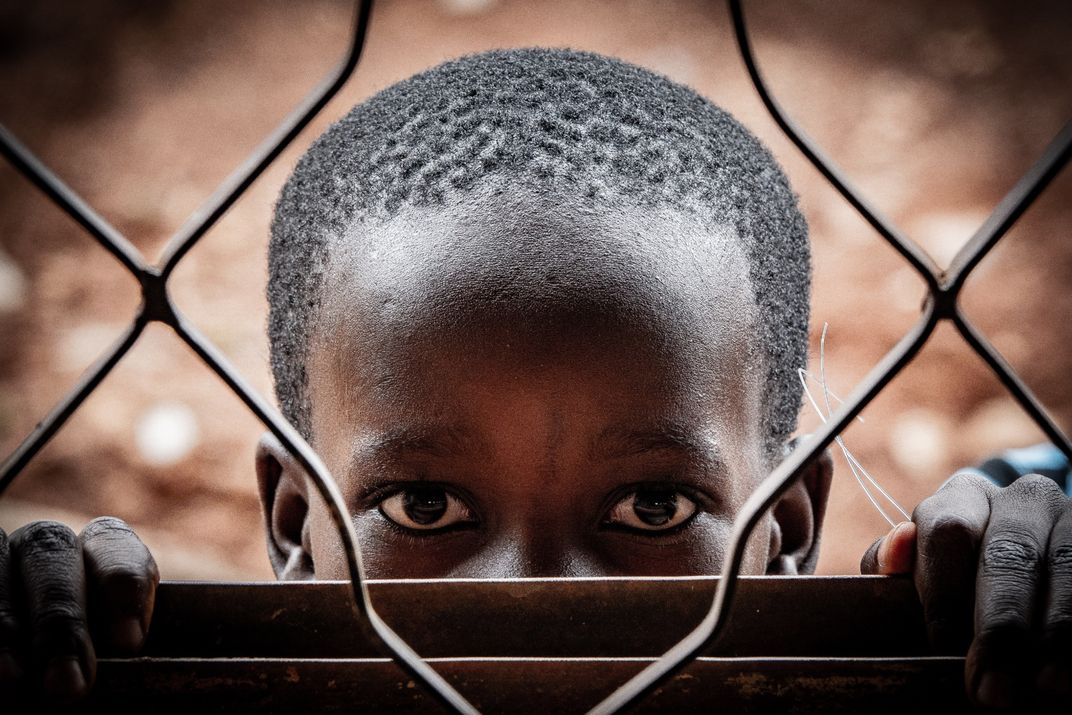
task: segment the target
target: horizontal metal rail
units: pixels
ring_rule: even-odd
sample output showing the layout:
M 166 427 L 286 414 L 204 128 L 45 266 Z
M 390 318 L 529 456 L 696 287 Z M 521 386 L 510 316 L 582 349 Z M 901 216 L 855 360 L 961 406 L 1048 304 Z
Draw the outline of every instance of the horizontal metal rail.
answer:
M 367 581 L 369 591 L 379 613 L 424 657 L 659 657 L 706 614 L 718 577 L 458 580 L 439 579 Z M 165 582 L 159 589 L 149 638 L 142 657 L 232 658 L 236 657 L 365 658 L 382 656 L 382 648 L 373 636 L 355 634 L 358 619 L 348 607 L 349 582 L 271 582 L 252 584 Z M 960 652 L 934 653 L 927 643 L 922 612 L 909 577 L 741 577 L 739 588 L 749 607 L 735 614 L 723 638 L 700 655 L 743 657 L 915 657 L 964 654 Z
M 438 713 L 442 710 L 412 683 L 396 678 L 397 667 L 387 659 L 326 660 L 238 658 L 229 660 L 161 659 L 122 661 L 103 659 L 98 662 L 97 687 L 87 706 L 94 712 L 211 713 L 265 713 L 282 714 L 379 712 Z M 901 715 L 926 702 L 926 710 L 951 715 L 976 713 L 963 694 L 964 658 L 698 658 L 641 704 L 639 712 L 675 714 L 697 712 L 775 714 L 799 713 Z M 651 659 L 588 658 L 579 660 L 554 658 L 483 659 L 437 658 L 430 661 L 449 681 L 467 693 L 482 712 L 527 715 L 536 712 L 575 714 Z
M 661 655 L 705 611 L 718 580 L 712 577 L 366 581 L 382 616 L 438 670 L 464 691 L 483 711 L 530 713 L 535 703 L 548 712 L 578 712 Z M 94 709 L 142 706 L 148 711 L 271 712 L 438 711 L 438 707 L 385 657 L 375 636 L 352 637 L 360 626 L 347 604 L 351 598 L 349 582 L 231 584 L 164 582 L 160 587 L 148 642 L 140 657 L 101 660 Z M 934 654 L 928 645 L 920 606 L 910 577 L 740 577 L 739 589 L 749 608 L 738 610 L 718 644 L 699 653 L 683 671 L 642 706 L 645 712 L 719 711 L 792 712 L 794 701 L 825 712 L 896 712 L 922 697 L 950 712 L 966 711 L 962 652 Z
M 504 602 L 503 593 L 542 593 L 540 599 L 529 599 L 528 647 L 543 643 L 558 654 L 523 664 L 528 655 L 505 664 L 482 653 L 470 656 L 482 662 L 444 655 L 427 634 L 436 632 L 435 621 L 414 630 L 414 597 L 423 594 L 425 607 L 453 603 L 462 587 L 409 583 L 373 587 L 384 591 L 383 608 L 404 638 L 388 627 L 372 604 L 356 534 L 335 482 L 311 447 L 241 376 L 171 303 L 166 284 L 175 267 L 342 87 L 358 65 L 373 3 L 356 1 L 349 50 L 338 66 L 187 220 L 169 242 L 157 266 L 150 266 L 136 248 L 1 126 L 0 153 L 127 269 L 141 285 L 143 303 L 126 330 L 0 466 L 0 495 L 135 344 L 149 321 L 168 325 L 283 444 L 310 475 L 329 508 L 346 553 L 350 579 L 346 584 L 284 592 L 314 599 L 330 593 L 336 612 L 349 614 L 349 621 L 333 630 L 349 648 L 385 649 L 407 674 L 426 689 L 427 695 L 383 691 L 383 703 L 436 704 L 457 712 L 476 712 L 448 680 L 474 686 L 478 702 L 498 709 L 480 685 L 493 675 L 516 683 L 514 705 L 531 706 L 528 690 L 543 688 L 569 694 L 571 705 L 627 679 L 591 711 L 609 714 L 640 703 L 656 709 L 695 705 L 715 693 L 747 708 L 771 701 L 774 691 L 806 693 L 810 679 L 843 669 L 852 682 L 870 684 L 871 710 L 886 712 L 905 682 L 921 688 L 961 676 L 957 658 L 927 661 L 924 656 L 900 654 L 901 660 L 872 663 L 881 677 L 868 682 L 868 663 L 840 664 L 836 656 L 788 661 L 711 659 L 710 653 L 726 651 L 749 622 L 749 610 L 728 618 L 736 596 L 746 592 L 751 606 L 780 588 L 792 588 L 794 596 L 812 591 L 829 595 L 832 585 L 796 580 L 793 586 L 762 586 L 738 575 L 746 541 L 763 514 L 801 473 L 919 352 L 941 320 L 949 320 L 1047 436 L 1072 458 L 1072 443 L 1007 362 L 958 307 L 959 294 L 974 269 L 1067 164 L 1072 154 L 1072 123 L 1066 126 L 943 272 L 924 251 L 870 205 L 848 179 L 793 122 L 770 93 L 756 61 L 740 0 L 728 0 L 741 55 L 759 96 L 781 130 L 860 215 L 880 234 L 926 282 L 929 294 L 918 322 L 870 373 L 836 414 L 782 463 L 746 502 L 735 522 L 721 578 L 716 581 L 665 582 L 566 581 L 545 585 L 468 583 L 463 589 L 488 609 Z M 141 661 L 102 661 L 101 674 L 106 686 L 96 697 L 105 699 L 123 691 L 122 678 L 134 669 L 162 676 L 160 683 L 183 684 L 180 670 L 191 667 L 217 685 L 215 702 L 241 706 L 251 694 L 269 697 L 274 709 L 287 712 L 289 699 L 307 692 L 300 686 L 281 694 L 243 685 L 266 682 L 311 683 L 342 696 L 339 707 L 350 708 L 357 693 L 338 686 L 340 674 L 380 672 L 395 666 L 366 652 L 363 658 L 294 661 L 232 656 L 229 665 L 165 654 L 166 649 Z M 608 613 L 619 613 L 621 605 L 641 602 L 667 585 L 682 592 L 661 603 L 674 627 L 660 631 L 675 642 L 652 643 L 642 657 L 608 656 L 621 639 L 597 638 L 603 653 L 567 656 L 560 651 L 584 644 L 569 637 L 569 626 L 555 621 L 601 594 Z M 189 587 L 211 592 L 212 586 L 163 585 L 150 648 L 161 646 L 168 629 L 169 597 Z M 520 621 L 501 612 L 494 620 L 495 628 L 468 627 L 474 636 L 506 637 Z M 756 684 L 775 674 L 782 685 L 767 690 L 727 687 L 735 676 Z M 409 646 L 409 639 L 438 654 L 435 669 Z M 828 630 L 837 622 L 852 625 L 850 608 L 822 620 Z M 651 605 L 631 612 L 632 624 L 640 624 L 658 610 Z M 246 588 L 233 603 L 256 603 L 259 586 Z M 225 625 L 242 624 L 242 613 L 228 611 Z M 740 699 L 746 691 L 765 693 L 761 700 Z M 599 613 L 589 612 L 584 623 L 601 623 Z M 872 633 L 890 614 L 866 624 Z M 699 619 L 700 625 L 684 634 L 682 625 Z M 174 685 L 175 703 L 184 703 L 180 686 Z M 893 580 L 889 589 L 905 589 L 908 582 Z M 703 688 L 687 685 L 702 672 Z M 965 704 L 954 697 L 948 704 L 956 710 Z M 589 600 L 572 602 L 580 589 Z M 456 649 L 465 642 L 460 635 L 451 641 Z M 212 599 L 214 608 L 232 599 Z

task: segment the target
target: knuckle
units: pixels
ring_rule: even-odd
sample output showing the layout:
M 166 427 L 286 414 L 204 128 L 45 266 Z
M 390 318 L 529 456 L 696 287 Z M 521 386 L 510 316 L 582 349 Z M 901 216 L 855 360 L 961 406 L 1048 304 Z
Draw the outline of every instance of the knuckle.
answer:
M 96 583 L 106 585 L 111 583 L 135 580 L 159 580 L 159 571 L 151 552 L 130 528 L 126 527 L 98 533 L 84 538 L 86 562 L 90 566 L 88 572 Z
M 1028 474 L 1021 476 L 1002 490 L 1006 495 L 1033 500 L 1043 500 L 1053 502 L 1064 499 L 1064 495 L 1060 487 L 1054 480 L 1038 474 Z
M 13 540 L 17 545 L 18 551 L 25 555 L 32 555 L 42 553 L 55 553 L 69 551 L 76 548 L 78 544 L 76 535 L 69 527 L 62 523 L 51 521 L 38 521 L 25 526 L 15 532 Z
M 1072 543 L 1063 543 L 1052 547 L 1048 554 L 1048 563 L 1051 573 L 1063 573 L 1067 572 L 1072 573 Z
M 84 541 L 101 537 L 124 538 L 134 534 L 133 529 L 122 520 L 116 517 L 108 516 L 96 517 L 83 528 L 82 535 Z
M 984 545 L 981 557 L 981 568 L 985 574 L 999 576 L 1008 574 L 1016 576 L 1035 571 L 1040 560 L 1041 548 L 1035 539 L 1025 534 L 1007 534 L 990 540 Z
M 916 506 L 912 513 L 912 519 L 921 529 L 928 530 L 930 526 L 933 522 L 944 510 L 941 504 L 937 502 L 934 495 L 925 499 Z
M 972 472 L 959 472 L 948 479 L 939 491 L 955 490 L 956 491 L 968 491 L 972 490 L 979 491 L 990 492 L 994 487 L 993 483 L 980 474 Z

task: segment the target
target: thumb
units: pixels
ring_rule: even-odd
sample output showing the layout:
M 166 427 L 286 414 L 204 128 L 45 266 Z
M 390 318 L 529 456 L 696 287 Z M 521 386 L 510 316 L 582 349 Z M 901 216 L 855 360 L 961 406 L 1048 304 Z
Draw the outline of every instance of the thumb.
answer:
M 872 544 L 861 559 L 861 573 L 887 575 L 911 573 L 915 557 L 915 545 L 917 533 L 916 525 L 910 520 L 897 525 L 887 534 Z

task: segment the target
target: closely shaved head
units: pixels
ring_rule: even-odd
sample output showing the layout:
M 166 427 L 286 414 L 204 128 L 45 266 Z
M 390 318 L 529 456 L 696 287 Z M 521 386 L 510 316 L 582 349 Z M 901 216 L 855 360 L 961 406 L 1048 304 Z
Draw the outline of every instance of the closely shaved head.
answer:
M 368 299 L 388 280 L 396 298 L 411 305 L 380 305 L 377 315 L 426 327 L 485 314 L 531 321 L 540 315 L 559 329 L 578 330 L 598 316 L 675 324 L 679 358 L 716 362 L 704 349 L 706 332 L 718 327 L 718 316 L 702 317 L 727 255 L 743 257 L 753 310 L 743 309 L 759 369 L 766 448 L 774 454 L 794 427 L 801 394 L 795 371 L 806 361 L 809 271 L 806 228 L 785 178 L 767 151 L 734 119 L 687 88 L 637 67 L 597 55 L 561 50 L 507 50 L 452 61 L 383 90 L 329 129 L 302 159 L 280 198 L 272 231 L 269 290 L 272 363 L 278 397 L 287 417 L 308 437 L 311 433 L 309 350 L 325 292 L 325 272 L 339 254 L 366 284 L 360 293 Z M 425 240 L 441 241 L 423 266 L 407 243 L 408 224 L 436 222 L 438 212 L 452 225 L 479 220 L 484 231 L 417 232 Z M 589 219 L 609 226 L 622 219 L 622 227 L 590 242 Z M 394 269 L 382 261 L 383 251 L 395 253 Z

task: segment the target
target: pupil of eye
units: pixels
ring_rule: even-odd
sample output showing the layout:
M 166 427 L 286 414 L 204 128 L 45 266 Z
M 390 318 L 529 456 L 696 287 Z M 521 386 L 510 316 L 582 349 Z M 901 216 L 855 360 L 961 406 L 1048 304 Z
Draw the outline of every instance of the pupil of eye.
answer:
M 445 491 L 440 488 L 424 488 L 408 490 L 403 493 L 403 508 L 407 516 L 417 524 L 428 525 L 440 520 L 446 513 L 448 505 L 447 497 Z
M 672 520 L 677 511 L 676 492 L 669 490 L 641 490 L 636 493 L 633 502 L 633 510 L 638 519 L 651 526 L 663 526 Z

